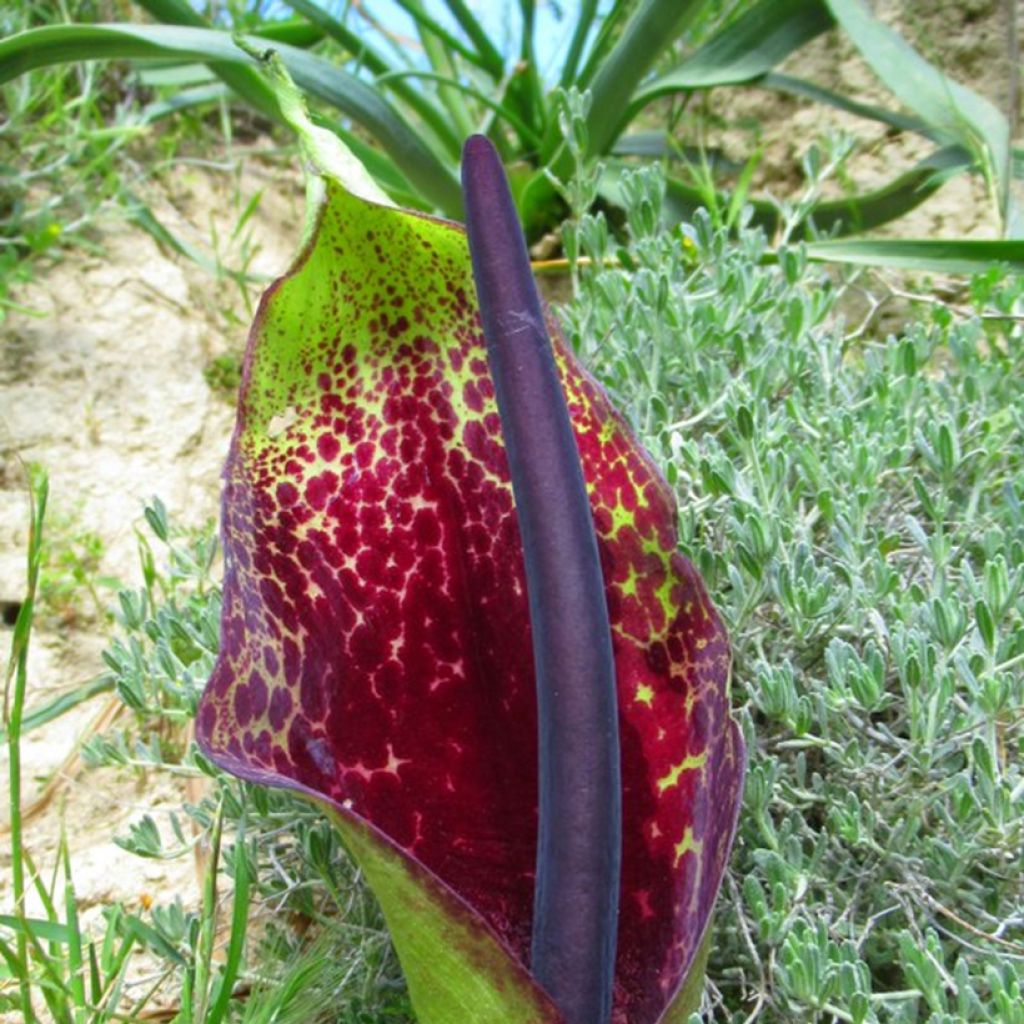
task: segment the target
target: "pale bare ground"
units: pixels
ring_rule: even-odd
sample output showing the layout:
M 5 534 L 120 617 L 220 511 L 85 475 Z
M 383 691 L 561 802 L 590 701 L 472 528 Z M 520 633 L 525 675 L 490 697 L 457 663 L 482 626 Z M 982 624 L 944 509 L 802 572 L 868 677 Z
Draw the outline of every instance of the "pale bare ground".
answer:
M 203 371 L 217 355 L 243 350 L 250 311 L 238 286 L 161 247 L 135 226 L 114 220 L 103 225 L 96 240 L 101 253 L 74 252 L 44 272 L 17 299 L 39 316 L 12 316 L 0 333 L 0 598 L 10 610 L 23 592 L 28 508 L 24 466 L 32 462 L 46 469 L 50 480 L 49 531 L 54 548 L 89 533 L 103 542 L 96 575 L 141 586 L 136 534 L 145 502 L 159 495 L 180 527 L 201 527 L 217 517 L 220 472 L 233 424 L 233 406 L 207 383 Z M 67 838 L 85 928 L 96 926 L 104 908 L 121 901 L 131 910 L 179 897 L 188 908 L 197 903 L 197 873 L 194 859 L 148 860 L 129 854 L 111 841 L 147 813 L 164 829 L 186 796 L 181 781 L 161 773 L 84 769 L 74 754 L 80 739 L 112 724 L 117 698 L 104 695 L 27 734 L 22 742 L 26 846 L 45 877 L 53 870 L 62 833 Z M 148 189 L 147 199 L 165 227 L 213 257 L 216 237 L 223 263 L 269 279 L 287 267 L 303 221 L 303 193 L 298 166 L 259 155 L 269 142 L 212 164 L 174 166 Z M 40 606 L 30 650 L 27 706 L 36 706 L 98 674 L 112 628 L 84 591 Z M 7 801 L 0 818 L 0 907 L 12 908 Z M 228 242 L 246 206 L 260 192 L 257 210 L 232 242 Z M 12 632 L 0 632 L 0 659 L 6 664 Z M 141 987 L 153 965 L 141 960 L 134 973 Z M 113 585 L 100 591 L 101 602 L 114 602 Z M 38 900 L 30 900 L 28 913 L 39 913 Z M 5 745 L 0 770 L 7 776 Z
M 135 531 L 145 501 L 159 495 L 178 524 L 199 527 L 217 517 L 219 474 L 233 425 L 233 409 L 207 385 L 203 370 L 217 354 L 242 350 L 249 311 L 237 285 L 165 250 L 133 224 L 114 220 L 102 226 L 96 252 L 73 252 L 39 275 L 16 299 L 40 316 L 13 315 L 0 328 L 0 601 L 16 602 L 22 593 L 28 508 L 23 465 L 36 462 L 49 470 L 54 544 L 88 531 L 103 541 L 98 573 L 139 586 Z M 147 812 L 163 826 L 186 797 L 181 782 L 161 774 L 84 769 L 72 756 L 78 741 L 98 724 L 106 726 L 113 705 L 100 698 L 27 735 L 23 744 L 26 807 L 48 797 L 27 824 L 25 842 L 43 872 L 52 870 L 62 830 L 67 840 L 86 927 L 95 926 L 104 908 L 120 900 L 131 910 L 177 897 L 188 907 L 197 901 L 196 866 L 191 858 L 150 862 L 126 853 L 111 840 Z M 163 223 L 182 238 L 227 264 L 269 277 L 282 271 L 295 251 L 303 216 L 301 172 L 264 140 L 215 161 L 175 165 L 153 183 L 146 197 Z M 754 187 L 787 197 L 800 188 L 799 161 L 808 146 L 832 128 L 853 132 L 860 141 L 847 171 L 860 188 L 876 186 L 923 156 L 928 146 L 911 137 L 888 138 L 881 126 L 760 90 L 718 90 L 708 101 L 723 123 L 703 139 L 742 159 L 756 138 L 765 149 Z M 878 8 L 945 69 L 1005 107 L 1007 75 L 1003 5 L 993 0 L 879 3 Z M 36 705 L 98 673 L 110 629 L 83 594 L 59 608 L 42 608 L 29 659 L 29 707 Z M 905 237 L 995 237 L 998 226 L 981 182 L 962 176 L 886 232 Z M 870 102 L 885 101 L 885 92 L 850 46 L 830 36 L 815 42 L 785 69 Z M 11 909 L 9 850 L 6 833 L 0 835 L 0 913 Z M 261 192 L 255 215 L 232 242 L 241 212 Z M 1 628 L 0 661 L 5 663 L 12 631 Z M 144 980 L 154 965 L 141 961 L 134 977 Z

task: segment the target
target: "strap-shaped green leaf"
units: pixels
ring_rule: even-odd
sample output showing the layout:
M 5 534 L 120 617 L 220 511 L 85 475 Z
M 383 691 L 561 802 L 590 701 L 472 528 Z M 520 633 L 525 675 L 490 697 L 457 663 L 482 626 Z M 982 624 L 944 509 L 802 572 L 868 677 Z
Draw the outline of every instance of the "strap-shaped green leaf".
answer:
M 770 71 L 794 51 L 833 25 L 833 20 L 822 0 L 760 0 L 679 64 L 639 89 L 632 98 L 631 109 L 634 113 L 658 97 L 675 92 L 738 84 L 754 80 Z
M 872 229 L 897 218 L 918 206 L 942 186 L 950 174 L 971 167 L 971 155 L 959 147 L 947 147 L 932 154 L 887 184 L 868 192 L 820 202 L 813 207 L 806 222 L 796 228 L 795 237 L 812 236 L 811 221 L 816 233 L 845 235 Z M 698 209 L 709 205 L 708 193 L 676 178 L 668 178 L 664 211 L 667 220 L 674 222 L 690 220 Z M 782 215 L 777 203 L 755 198 L 747 201 L 753 212 L 753 223 L 762 226 L 770 233 L 777 231 L 782 223 Z M 620 176 L 609 170 L 601 180 L 601 194 L 611 203 L 622 205 Z M 725 193 L 718 193 L 716 201 L 722 210 L 728 207 L 731 198 Z
M 226 32 L 187 26 L 156 25 L 102 24 L 94 25 L 59 25 L 30 30 L 0 41 L 0 83 L 36 67 L 77 60 L 164 57 L 173 55 L 218 65 L 250 65 L 252 59 L 235 45 Z M 320 57 L 280 43 L 274 47 L 301 90 L 330 104 L 360 123 L 374 136 L 405 176 L 444 213 L 453 216 L 461 215 L 461 194 L 456 177 L 386 101 L 369 85 Z M 244 97 L 270 115 L 280 117 L 271 90 L 239 80 L 248 91 Z M 245 41 L 256 50 L 266 49 L 266 41 L 254 36 Z
M 1009 201 L 1010 149 L 1010 133 L 1006 117 L 985 97 L 947 76 L 921 56 L 905 39 L 875 16 L 862 0 L 826 0 L 833 16 L 883 83 L 910 109 L 948 140 L 976 153 L 980 150 L 989 167 L 990 176 L 995 183 L 1001 210 L 1005 211 Z
M 1017 274 L 1024 273 L 1024 241 L 1015 240 L 919 239 L 836 239 L 807 243 L 807 251 L 810 258 L 825 262 L 843 262 L 875 267 L 890 267 L 934 273 L 957 274 L 975 274 L 985 272 L 1001 264 Z
M 620 131 L 632 94 L 659 56 L 680 34 L 693 17 L 699 12 L 700 4 L 694 0 L 644 0 L 627 23 L 621 36 L 602 61 L 589 85 L 592 101 L 587 121 L 589 154 L 602 154 Z M 549 132 L 548 145 L 552 142 Z

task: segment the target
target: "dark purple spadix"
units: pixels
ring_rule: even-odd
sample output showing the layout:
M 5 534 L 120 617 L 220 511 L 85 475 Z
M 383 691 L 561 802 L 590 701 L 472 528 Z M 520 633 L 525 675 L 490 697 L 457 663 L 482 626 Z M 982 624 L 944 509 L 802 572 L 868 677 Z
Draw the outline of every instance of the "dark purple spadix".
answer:
M 498 155 L 486 137 L 474 135 L 464 145 L 462 178 L 472 265 L 510 471 L 523 546 L 537 688 L 539 727 L 539 821 L 531 960 L 532 974 L 551 996 L 569 1024 L 606 1024 L 610 1017 L 615 961 L 622 839 L 621 780 L 614 662 L 605 592 L 591 512 L 578 451 L 518 218 Z

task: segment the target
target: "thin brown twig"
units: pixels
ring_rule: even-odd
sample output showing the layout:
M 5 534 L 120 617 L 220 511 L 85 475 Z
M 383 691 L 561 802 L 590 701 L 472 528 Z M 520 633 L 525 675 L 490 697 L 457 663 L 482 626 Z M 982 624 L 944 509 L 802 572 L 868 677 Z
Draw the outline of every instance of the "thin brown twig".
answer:
M 758 972 L 758 987 L 754 1006 L 743 1024 L 753 1024 L 759 1015 L 768 995 L 768 988 L 765 968 L 747 925 L 742 906 L 742 899 L 735 878 L 730 874 L 726 874 L 727 881 L 730 891 L 730 895 L 737 909 L 737 919 L 749 952 Z
M 944 906 L 929 893 L 922 889 L 917 893 L 930 907 L 956 924 L 975 937 L 990 942 L 995 943 L 1008 950 L 1015 956 L 1024 958 L 1024 946 L 980 929 L 966 921 L 952 910 Z

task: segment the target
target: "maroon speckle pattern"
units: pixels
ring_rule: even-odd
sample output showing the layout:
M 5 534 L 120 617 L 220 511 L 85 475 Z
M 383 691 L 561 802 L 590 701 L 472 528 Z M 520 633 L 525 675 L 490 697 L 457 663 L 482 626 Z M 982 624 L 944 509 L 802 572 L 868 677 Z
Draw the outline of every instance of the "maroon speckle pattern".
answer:
M 500 427 L 473 295 L 468 253 L 462 229 L 405 212 L 372 207 L 330 186 L 315 238 L 292 271 L 265 294 L 250 339 L 236 430 L 225 473 L 223 531 L 226 559 L 221 655 L 200 707 L 196 735 L 209 757 L 240 775 L 311 790 L 372 824 L 474 908 L 517 958 L 528 964 L 536 831 L 536 711 L 530 635 L 520 544 Z M 743 748 L 727 707 L 728 650 L 723 629 L 694 570 L 677 552 L 673 496 L 603 394 L 558 341 L 558 357 L 594 511 L 612 621 L 620 704 L 624 791 L 624 859 L 614 1023 L 654 1024 L 681 982 L 708 921 L 732 837 L 742 775 Z

